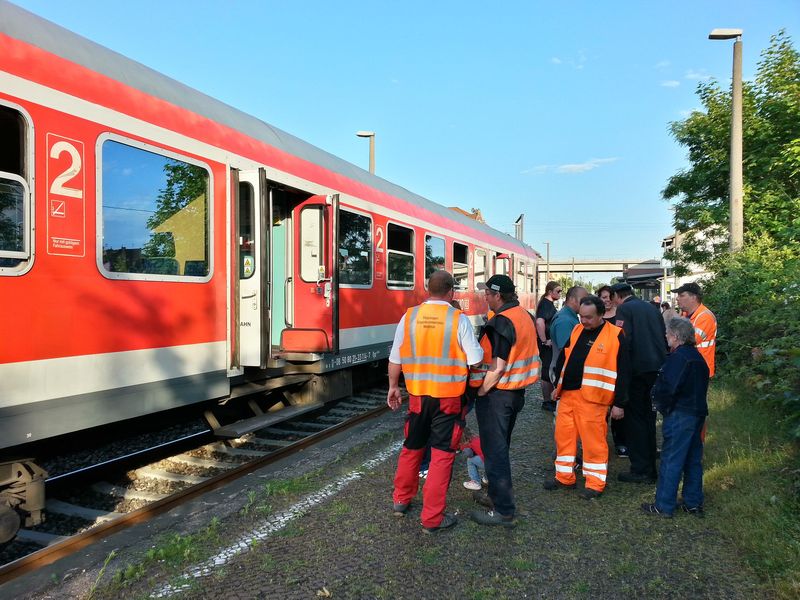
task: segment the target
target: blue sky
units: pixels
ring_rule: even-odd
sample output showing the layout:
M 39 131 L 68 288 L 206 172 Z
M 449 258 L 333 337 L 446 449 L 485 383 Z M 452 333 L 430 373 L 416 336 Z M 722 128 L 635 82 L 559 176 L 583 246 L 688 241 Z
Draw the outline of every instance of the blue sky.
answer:
M 525 241 L 544 253 L 544 241 L 551 242 L 551 258 L 659 258 L 661 238 L 671 232 L 669 207 L 660 194 L 669 176 L 687 165 L 684 152 L 671 138 L 667 126 L 700 106 L 695 92 L 697 83 L 710 76 L 729 86 L 733 43 L 707 40 L 713 27 L 744 28 L 744 78 L 753 78 L 760 52 L 768 46 L 770 36 L 783 27 L 800 46 L 800 2 L 796 0 L 710 0 L 647 2 L 428 1 L 372 2 L 171 0 L 122 2 L 19 0 L 19 5 L 367 169 L 368 143 L 354 135 L 360 129 L 376 131 L 376 174 L 442 204 L 481 209 L 490 225 L 511 233 L 518 214 L 526 213 Z

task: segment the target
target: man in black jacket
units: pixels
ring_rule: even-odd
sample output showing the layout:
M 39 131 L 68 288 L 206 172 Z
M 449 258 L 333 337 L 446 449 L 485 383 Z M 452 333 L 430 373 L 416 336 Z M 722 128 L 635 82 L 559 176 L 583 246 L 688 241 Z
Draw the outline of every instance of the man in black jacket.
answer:
M 630 472 L 619 473 L 618 478 L 622 482 L 651 483 L 656 482 L 656 414 L 652 407 L 650 396 L 651 389 L 667 354 L 664 322 L 659 310 L 649 303 L 635 297 L 629 283 L 618 283 L 611 287 L 614 302 L 617 306 L 615 324 L 623 329 L 629 345 L 631 361 L 631 379 L 628 404 L 625 413 L 625 432 L 630 460 Z

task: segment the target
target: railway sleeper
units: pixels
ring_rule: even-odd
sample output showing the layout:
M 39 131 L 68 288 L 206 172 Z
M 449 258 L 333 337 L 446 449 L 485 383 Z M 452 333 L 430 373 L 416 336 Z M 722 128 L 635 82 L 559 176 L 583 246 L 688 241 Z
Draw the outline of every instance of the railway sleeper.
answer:
M 59 543 L 67 539 L 67 537 L 55 534 L 25 529 L 22 529 L 17 532 L 16 538 L 21 541 L 33 543 L 44 547 Z
M 153 479 L 175 483 L 191 484 L 192 485 L 202 483 L 210 478 L 204 477 L 188 474 L 180 474 L 149 467 L 143 467 L 134 471 L 137 477 Z
M 76 517 L 92 522 L 97 523 L 109 521 L 124 515 L 121 513 L 110 511 L 103 511 L 89 508 L 54 499 L 49 499 L 46 503 L 46 511 L 67 516 Z
M 205 468 L 214 468 L 224 470 L 228 470 L 236 466 L 236 465 L 229 462 L 225 462 L 211 459 L 196 457 L 186 454 L 180 454 L 168 458 L 169 461 L 187 465 Z
M 132 489 L 120 486 L 117 486 L 107 482 L 99 482 L 92 485 L 93 490 L 101 494 L 108 495 L 112 495 L 118 498 L 129 500 L 138 500 L 151 502 L 166 498 L 167 494 L 158 493 Z

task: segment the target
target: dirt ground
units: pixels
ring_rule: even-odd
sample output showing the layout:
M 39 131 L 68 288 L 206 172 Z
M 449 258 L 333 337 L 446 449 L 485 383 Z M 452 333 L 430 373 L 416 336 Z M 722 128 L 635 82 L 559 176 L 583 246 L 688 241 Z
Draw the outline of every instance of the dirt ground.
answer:
M 447 509 L 457 514 L 460 523 L 452 529 L 427 536 L 419 523 L 420 495 L 410 514 L 400 519 L 391 516 L 391 493 L 397 443 L 401 441 L 402 414 L 388 415 L 391 427 L 382 426 L 383 433 L 352 448 L 328 464 L 311 472 L 311 488 L 263 498 L 263 490 L 249 495 L 248 509 L 224 517 L 212 544 L 224 547 L 241 538 L 239 549 L 215 564 L 200 561 L 194 571 L 149 565 L 147 575 L 124 586 L 109 583 L 115 564 L 94 591 L 93 598 L 179 597 L 184 598 L 390 598 L 394 599 L 573 598 L 744 598 L 765 597 L 755 577 L 718 530 L 711 496 L 705 520 L 679 513 L 673 520 L 641 514 L 639 503 L 652 500 L 655 486 L 617 483 L 615 474 L 628 468 L 627 459 L 611 458 L 609 484 L 603 497 L 592 501 L 582 500 L 575 491 L 544 491 L 541 483 L 552 476 L 552 414 L 540 410 L 540 390 L 533 387 L 517 423 L 512 442 L 512 466 L 519 520 L 515 529 L 481 527 L 467 517 L 476 506 L 462 485 L 467 473 L 463 456 L 457 456 Z M 306 499 L 305 507 L 293 518 L 286 511 Z M 260 539 L 253 541 L 253 532 L 261 531 Z M 255 508 L 268 506 L 271 515 Z M 369 461 L 382 452 L 385 459 Z

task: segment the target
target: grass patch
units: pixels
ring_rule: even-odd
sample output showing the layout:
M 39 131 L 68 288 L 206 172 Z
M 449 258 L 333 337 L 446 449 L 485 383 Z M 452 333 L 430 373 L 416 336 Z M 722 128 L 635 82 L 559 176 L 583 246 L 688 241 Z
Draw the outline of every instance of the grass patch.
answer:
M 716 385 L 709 392 L 710 417 L 706 442 L 704 484 L 710 516 L 716 526 L 735 542 L 757 574 L 768 584 L 779 597 L 794 598 L 800 596 L 800 485 L 800 452 L 787 431 L 779 427 L 774 412 L 753 401 L 752 394 L 740 389 Z

